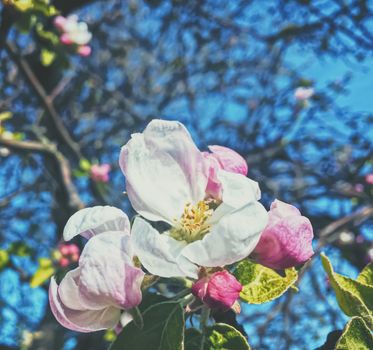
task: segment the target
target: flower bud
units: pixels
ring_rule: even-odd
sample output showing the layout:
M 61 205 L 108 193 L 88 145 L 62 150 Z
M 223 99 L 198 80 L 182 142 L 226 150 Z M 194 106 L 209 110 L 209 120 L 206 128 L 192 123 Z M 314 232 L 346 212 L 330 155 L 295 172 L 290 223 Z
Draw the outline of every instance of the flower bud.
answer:
M 215 273 L 209 276 L 202 278 L 193 284 L 192 289 L 192 293 L 211 308 L 226 310 L 232 307 L 237 300 L 242 289 L 242 286 L 232 274 L 224 270 Z
M 100 165 L 98 164 L 93 164 L 91 168 L 91 177 L 93 181 L 106 183 L 107 182 L 109 181 L 109 173 L 111 169 L 111 166 L 108 164 L 104 164 Z
M 311 223 L 308 218 L 302 216 L 297 208 L 281 201 L 275 200 L 271 205 L 269 213 L 269 221 L 261 236 L 259 242 L 254 251 L 254 254 L 258 262 L 268 267 L 275 269 L 283 269 L 295 266 L 303 263 L 313 255 L 312 243 L 313 235 L 313 231 Z
M 90 55 L 92 50 L 91 51 L 91 47 L 87 45 L 82 45 L 84 46 L 80 46 L 77 48 L 77 52 L 80 56 L 85 57 L 89 56 Z
M 371 184 L 373 184 L 373 173 L 366 175 L 365 178 L 366 183 Z
M 314 89 L 311 87 L 299 87 L 295 90 L 294 95 L 294 97 L 299 101 L 305 101 L 312 97 L 314 94 Z

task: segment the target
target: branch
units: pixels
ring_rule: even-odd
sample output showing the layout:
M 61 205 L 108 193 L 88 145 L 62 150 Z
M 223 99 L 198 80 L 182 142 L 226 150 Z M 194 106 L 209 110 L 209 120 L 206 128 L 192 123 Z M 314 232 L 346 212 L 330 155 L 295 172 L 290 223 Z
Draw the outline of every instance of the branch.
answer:
M 82 158 L 79 145 L 72 139 L 68 131 L 63 123 L 61 118 L 54 106 L 52 98 L 49 97 L 40 83 L 38 79 L 33 72 L 27 61 L 17 54 L 16 50 L 11 43 L 7 42 L 5 45 L 7 51 L 12 60 L 14 61 L 20 70 L 24 75 L 31 88 L 33 89 L 43 105 L 51 119 L 53 125 L 56 132 L 63 141 L 75 155 L 78 159 Z
M 54 144 L 50 143 L 43 143 L 32 141 L 22 141 L 7 139 L 5 139 L 0 136 L 0 145 L 7 147 L 15 151 L 22 153 L 28 153 L 32 152 L 39 153 L 52 158 L 56 162 L 59 176 L 59 180 L 65 192 L 66 196 L 68 200 L 68 204 L 72 211 L 76 211 L 85 207 L 85 206 L 78 193 L 72 180 L 71 173 L 71 168 L 69 163 L 67 159 L 59 152 Z

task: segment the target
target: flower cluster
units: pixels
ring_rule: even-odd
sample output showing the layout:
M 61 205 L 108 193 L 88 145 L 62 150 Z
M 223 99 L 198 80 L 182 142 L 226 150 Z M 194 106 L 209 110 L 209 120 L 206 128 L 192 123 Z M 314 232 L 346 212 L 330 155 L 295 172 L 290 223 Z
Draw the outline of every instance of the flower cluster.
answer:
M 54 315 L 61 324 L 68 328 L 84 332 L 114 327 L 128 311 L 140 304 L 142 297 L 141 286 L 145 273 L 166 278 L 176 277 L 190 280 L 192 287 L 190 292 L 195 296 L 195 300 L 211 308 L 226 310 L 235 306 L 243 286 L 230 272 L 230 266 L 248 257 L 274 269 L 283 269 L 301 264 L 313 256 L 312 241 L 313 235 L 311 223 L 293 206 L 277 200 L 272 203 L 269 214 L 260 202 L 261 193 L 258 184 L 247 177 L 248 166 L 244 158 L 231 149 L 220 146 L 209 146 L 210 152 L 200 152 L 184 125 L 175 121 L 152 120 L 143 132 L 134 134 L 121 150 L 119 163 L 126 180 L 126 191 L 131 204 L 138 214 L 131 225 L 126 214 L 119 209 L 107 206 L 87 208 L 79 211 L 70 218 L 64 230 L 64 240 L 69 240 L 79 234 L 88 239 L 77 268 L 67 273 L 59 285 L 52 279 L 50 290 L 50 301 Z
M 55 17 L 54 22 L 55 26 L 61 34 L 60 39 L 61 43 L 65 45 L 73 46 L 78 54 L 84 57 L 91 55 L 91 47 L 87 45 L 92 38 L 92 34 L 89 32 L 87 24 L 84 22 L 79 22 L 77 15 L 71 15 L 67 17 L 59 16 Z

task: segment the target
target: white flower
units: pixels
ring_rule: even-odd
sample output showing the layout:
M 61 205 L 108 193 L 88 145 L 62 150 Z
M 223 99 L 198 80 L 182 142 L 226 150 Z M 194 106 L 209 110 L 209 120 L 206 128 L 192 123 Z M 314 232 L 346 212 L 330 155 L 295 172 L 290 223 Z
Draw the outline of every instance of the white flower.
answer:
M 305 101 L 312 97 L 314 94 L 314 89 L 311 87 L 299 87 L 295 90 L 294 95 L 294 97 L 299 101 Z
M 221 198 L 211 198 L 206 193 L 208 178 L 208 165 L 204 156 L 197 148 L 185 127 L 179 122 L 172 121 L 152 120 L 143 133 L 134 134 L 129 142 L 122 149 L 120 157 L 120 165 L 126 177 L 126 189 L 132 205 L 137 212 L 149 221 L 165 221 L 170 228 L 161 234 L 148 222 L 139 216 L 134 221 L 131 238 L 135 254 L 149 272 L 163 277 L 182 276 L 197 277 L 198 266 L 213 267 L 231 264 L 248 256 L 255 247 L 267 222 L 267 212 L 259 202 L 260 192 L 257 183 L 240 174 L 228 172 L 220 169 L 216 176 L 221 183 L 222 193 Z
M 57 16 L 54 21 L 55 26 L 62 32 L 61 39 L 62 42 L 67 45 L 71 44 L 75 44 L 81 46 L 85 45 L 92 39 L 92 34 L 89 32 L 87 24 L 84 22 L 78 22 L 78 17 L 75 15 L 71 15 L 66 18 L 62 16 Z

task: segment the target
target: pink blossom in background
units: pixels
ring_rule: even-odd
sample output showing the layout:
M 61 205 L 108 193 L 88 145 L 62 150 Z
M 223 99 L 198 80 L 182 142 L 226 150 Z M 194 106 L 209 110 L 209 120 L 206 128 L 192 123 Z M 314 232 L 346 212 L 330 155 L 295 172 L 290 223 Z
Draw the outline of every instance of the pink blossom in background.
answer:
M 227 271 L 223 270 L 203 278 L 194 283 L 192 287 L 192 293 L 211 308 L 226 310 L 232 307 L 235 302 L 237 301 L 242 290 L 242 286 L 234 276 Z
M 373 173 L 366 175 L 365 178 L 366 183 L 371 184 L 373 184 Z
M 86 45 L 78 47 L 77 51 L 79 55 L 83 56 L 81 57 L 86 57 L 90 55 L 92 50 L 90 46 Z
M 116 327 L 120 321 L 123 314 L 121 310 L 128 310 L 140 304 L 142 298 L 141 285 L 144 276 L 144 272 L 133 264 L 133 252 L 130 239 L 130 225 L 127 215 L 119 209 L 107 206 L 103 207 L 98 206 L 80 210 L 69 219 L 64 231 L 64 239 L 70 239 L 79 234 L 89 239 L 84 248 L 77 268 L 68 272 L 58 286 L 54 277 L 52 278 L 49 289 L 49 299 L 52 312 L 60 324 L 69 329 L 81 332 L 91 332 Z M 74 247 L 61 246 L 62 251 L 66 253 L 77 253 Z
M 314 94 L 314 89 L 311 87 L 299 87 L 295 89 L 294 95 L 295 99 L 299 101 L 305 101 L 312 97 Z
M 70 264 L 78 262 L 80 255 L 80 250 L 78 246 L 74 244 L 61 244 L 59 247 L 59 252 L 61 253 L 61 257 L 58 262 L 59 262 L 60 266 L 65 267 L 69 266 Z
M 360 193 L 364 191 L 364 186 L 361 184 L 355 184 L 354 188 L 356 192 Z
M 84 22 L 78 21 L 78 17 L 75 15 L 71 15 L 67 17 L 59 16 L 55 17 L 54 22 L 55 27 L 61 32 L 60 40 L 62 44 L 67 45 L 75 45 L 78 47 L 76 49 L 78 54 L 84 57 L 90 56 L 91 52 L 91 48 L 87 45 L 92 38 L 92 34 L 89 32 L 87 24 Z
M 91 177 L 93 181 L 106 183 L 107 182 L 109 181 L 109 175 L 111 168 L 112 167 L 108 164 L 104 164 L 98 165 L 100 164 L 93 164 L 91 168 Z
M 208 182 L 206 192 L 215 198 L 221 198 L 221 184 L 217 176 L 219 169 L 222 169 L 229 172 L 241 174 L 246 176 L 248 172 L 248 167 L 245 159 L 232 149 L 226 147 L 215 145 L 213 145 L 208 147 L 211 152 L 202 152 L 207 164 L 208 172 Z
M 312 247 L 313 231 L 311 223 L 308 218 L 302 216 L 298 209 L 291 205 L 275 199 L 271 206 L 269 213 L 269 221 L 261 236 L 259 242 L 254 251 L 254 255 L 259 263 L 274 269 L 282 269 L 292 267 L 303 263 L 309 259 L 314 253 Z

